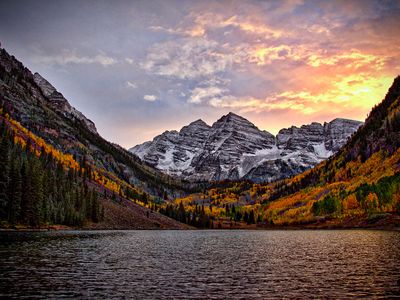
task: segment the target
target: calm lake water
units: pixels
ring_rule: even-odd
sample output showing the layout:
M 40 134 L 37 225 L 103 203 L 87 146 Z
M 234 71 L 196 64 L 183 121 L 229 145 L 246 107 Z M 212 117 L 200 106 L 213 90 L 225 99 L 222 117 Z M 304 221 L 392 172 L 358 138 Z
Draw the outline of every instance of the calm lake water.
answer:
M 337 298 L 356 297 L 391 298 L 400 296 L 400 232 L 355 230 L 341 231 L 107 231 L 91 232 L 77 231 L 26 233 L 0 233 L 0 298 L 34 297 L 41 298 L 94 298 L 175 299 L 197 298 L 224 299 L 305 298 Z

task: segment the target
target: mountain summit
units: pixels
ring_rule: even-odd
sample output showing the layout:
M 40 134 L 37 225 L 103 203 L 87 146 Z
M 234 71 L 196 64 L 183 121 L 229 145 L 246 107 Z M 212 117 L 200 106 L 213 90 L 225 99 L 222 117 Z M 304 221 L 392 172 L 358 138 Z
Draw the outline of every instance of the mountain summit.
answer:
M 179 131 L 167 131 L 150 141 L 134 147 L 129 150 L 154 167 L 171 175 L 193 181 L 197 181 L 249 179 L 255 181 L 267 181 L 287 177 L 301 172 L 316 165 L 336 152 L 344 145 L 347 140 L 360 126 L 362 122 L 344 119 L 336 119 L 328 123 L 321 124 L 316 122 L 298 127 L 293 126 L 289 128 L 280 130 L 276 137 L 269 132 L 258 129 L 253 123 L 238 115 L 231 112 L 219 119 L 211 127 L 201 120 L 195 121 L 184 127 Z

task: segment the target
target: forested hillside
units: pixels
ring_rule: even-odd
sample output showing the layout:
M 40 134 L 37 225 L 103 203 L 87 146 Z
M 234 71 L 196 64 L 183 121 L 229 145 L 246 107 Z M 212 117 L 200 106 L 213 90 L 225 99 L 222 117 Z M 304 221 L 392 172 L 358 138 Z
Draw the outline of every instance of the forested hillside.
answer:
M 24 224 L 36 227 L 42 224 L 63 224 L 73 226 L 82 226 L 85 221 L 98 222 L 104 218 L 104 209 L 99 201 L 97 191 L 93 188 L 89 188 L 82 176 L 83 169 L 71 159 L 69 169 L 64 168 L 66 164 L 56 157 L 57 152 L 48 152 L 34 144 L 29 139 L 27 143 L 10 131 L 5 119 L 0 118 L 0 220 L 7 221 L 10 225 Z
M 97 223 L 96 227 L 131 228 L 182 228 L 181 224 L 150 210 L 150 204 L 159 202 L 168 197 L 185 194 L 184 190 L 190 188 L 181 182 L 176 181 L 144 164 L 128 151 L 103 139 L 96 131 L 95 125 L 82 114 L 71 106 L 66 99 L 41 77 L 34 75 L 18 61 L 4 50 L 0 48 L 0 112 L 1 136 L 0 183 L 0 221 L 4 227 L 17 225 L 36 227 L 60 224 L 79 227 Z
M 83 228 L 114 229 L 186 228 L 185 226 L 159 214 L 147 208 L 150 204 L 150 197 L 147 193 L 138 194 L 134 188 L 123 186 L 103 176 L 87 163 L 83 164 L 77 162 L 72 155 L 62 153 L 28 130 L 16 121 L 10 118 L 9 114 L 0 107 L 0 227 L 13 228 L 56 228 L 61 225 Z

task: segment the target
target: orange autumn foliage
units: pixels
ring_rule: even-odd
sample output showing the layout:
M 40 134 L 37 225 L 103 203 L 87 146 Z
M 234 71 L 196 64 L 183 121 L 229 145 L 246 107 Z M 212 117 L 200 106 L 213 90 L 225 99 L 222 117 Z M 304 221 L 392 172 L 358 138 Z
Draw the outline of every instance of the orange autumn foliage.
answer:
M 9 114 L 3 114 L 3 110 L 0 108 L 0 118 L 4 119 L 8 125 L 14 136 L 14 143 L 19 145 L 23 148 L 27 147 L 29 139 L 30 148 L 28 150 L 33 153 L 38 157 L 42 154 L 43 150 L 46 154 L 50 154 L 67 170 L 72 169 L 77 171 L 81 169 L 84 173 L 89 171 L 84 168 L 75 160 L 71 154 L 64 153 L 45 142 L 44 140 L 33 133 L 23 126 L 17 121 L 11 118 Z M 94 165 L 90 165 L 91 172 L 91 176 L 95 182 L 96 182 L 115 193 L 125 196 L 122 187 L 131 189 L 132 190 L 137 190 L 127 183 L 121 180 L 113 174 L 110 173 L 105 170 Z

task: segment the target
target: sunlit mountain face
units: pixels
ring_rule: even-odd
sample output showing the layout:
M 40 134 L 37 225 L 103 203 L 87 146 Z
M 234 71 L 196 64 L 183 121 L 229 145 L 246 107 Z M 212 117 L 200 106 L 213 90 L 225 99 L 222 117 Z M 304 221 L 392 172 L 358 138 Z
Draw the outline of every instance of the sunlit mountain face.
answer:
M 109 2 L 87 1 L 80 3 L 65 1 L 16 1 L 0 2 L 0 35 L 2 46 L 21 60 L 33 71 L 37 71 L 55 85 L 73 105 L 94 121 L 103 136 L 126 147 L 148 140 L 167 129 L 179 128 L 188 123 L 199 118 L 209 123 L 230 111 L 244 116 L 259 127 L 275 134 L 278 129 L 289 126 L 328 121 L 338 117 L 363 120 L 374 105 L 381 100 L 396 75 L 400 73 L 400 1 L 163 1 L 127 1 Z

